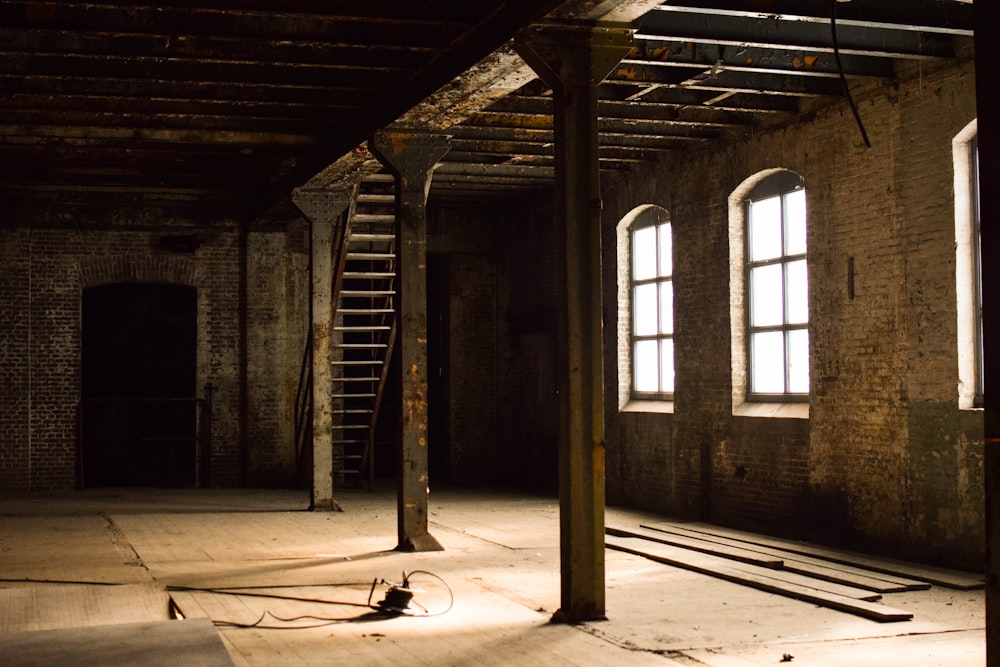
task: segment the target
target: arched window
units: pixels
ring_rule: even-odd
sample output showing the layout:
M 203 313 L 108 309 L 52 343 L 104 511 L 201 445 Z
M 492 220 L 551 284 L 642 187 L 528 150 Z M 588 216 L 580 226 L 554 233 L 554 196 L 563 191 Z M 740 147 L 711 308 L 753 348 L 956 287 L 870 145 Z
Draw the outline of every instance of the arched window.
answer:
M 809 392 L 809 325 L 806 198 L 802 179 L 797 174 L 781 170 L 764 177 L 743 197 L 744 215 L 744 305 L 746 378 L 745 401 L 793 400 L 807 400 Z
M 633 399 L 671 400 L 674 392 L 673 293 L 672 229 L 667 212 L 660 207 L 648 205 L 637 208 L 622 220 L 618 227 L 619 250 L 619 300 L 620 306 L 619 359 L 625 362 L 620 369 L 622 377 L 620 403 Z

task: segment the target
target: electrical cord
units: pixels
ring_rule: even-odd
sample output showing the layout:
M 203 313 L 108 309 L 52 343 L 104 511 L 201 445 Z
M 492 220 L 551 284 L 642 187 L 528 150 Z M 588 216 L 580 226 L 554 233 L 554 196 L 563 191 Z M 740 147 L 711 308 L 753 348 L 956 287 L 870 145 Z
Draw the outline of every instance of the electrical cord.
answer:
M 861 118 L 854 101 L 847 80 L 841 59 L 836 26 L 836 7 L 838 0 L 831 0 L 831 15 L 830 19 L 831 35 L 832 44 L 839 75 L 844 93 L 856 121 L 866 147 L 871 148 L 871 144 Z
M 222 627 L 266 629 L 305 629 L 323 627 L 340 623 L 378 620 L 403 616 L 422 617 L 437 616 L 447 613 L 452 608 L 454 601 L 453 591 L 443 578 L 431 572 L 423 570 L 415 570 L 409 573 L 404 572 L 401 585 L 377 578 L 372 583 L 367 603 L 347 602 L 297 596 L 284 596 L 271 593 L 253 592 L 253 589 L 267 589 L 292 588 L 288 586 L 268 586 L 221 588 L 168 586 L 166 590 L 265 598 L 334 605 L 363 607 L 373 611 L 357 616 L 332 617 L 306 614 L 292 617 L 280 617 L 267 609 L 252 623 L 244 623 L 222 619 L 213 619 L 214 624 Z M 427 575 L 439 581 L 447 592 L 449 602 L 441 609 L 432 611 L 414 599 L 415 593 L 420 592 L 411 587 L 410 580 L 413 575 Z M 375 588 L 380 584 L 388 586 L 385 599 L 375 605 L 371 603 Z M 264 623 L 269 618 L 285 624 L 308 620 L 317 622 L 304 625 L 281 625 Z M 419 608 L 422 613 L 415 613 L 409 609 L 410 603 Z M 359 584 L 338 584 L 343 587 Z
M 320 598 L 313 598 L 298 596 L 288 596 L 273 594 L 252 592 L 253 588 L 266 589 L 291 588 L 297 588 L 301 586 L 274 586 L 211 588 L 176 586 L 167 586 L 167 591 L 199 592 L 246 597 L 256 597 L 303 602 L 313 602 L 334 605 L 368 607 L 369 605 L 353 602 L 331 600 Z M 357 584 L 327 584 L 331 586 L 348 586 Z
M 233 621 L 212 619 L 215 626 L 248 629 L 267 629 L 278 630 L 311 629 L 360 620 L 356 617 L 328 617 L 308 615 L 302 615 L 294 617 L 280 617 L 266 610 L 254 623 L 241 623 Z M 306 625 L 265 625 L 264 620 L 268 617 L 284 623 L 292 623 L 302 620 L 314 620 L 319 622 Z

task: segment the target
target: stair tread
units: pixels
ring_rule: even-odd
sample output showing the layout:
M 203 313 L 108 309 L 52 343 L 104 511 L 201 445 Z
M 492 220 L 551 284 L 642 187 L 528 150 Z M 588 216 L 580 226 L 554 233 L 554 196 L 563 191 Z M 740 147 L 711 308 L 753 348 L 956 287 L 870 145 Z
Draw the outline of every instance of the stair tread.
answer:
M 388 241 L 395 241 L 395 234 L 387 232 L 383 233 L 371 232 L 352 232 L 348 240 L 351 241 L 369 241 L 373 240 Z
M 360 213 L 356 212 L 351 220 L 365 222 L 387 222 L 395 220 L 395 214 L 369 213 Z
M 365 192 L 358 193 L 357 202 L 364 202 L 394 203 L 396 198 L 395 194 L 384 194 Z

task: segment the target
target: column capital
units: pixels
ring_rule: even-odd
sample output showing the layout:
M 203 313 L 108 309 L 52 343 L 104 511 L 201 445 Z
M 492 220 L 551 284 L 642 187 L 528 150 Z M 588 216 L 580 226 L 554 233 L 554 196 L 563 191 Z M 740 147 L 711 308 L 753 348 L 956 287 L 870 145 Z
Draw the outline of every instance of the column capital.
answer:
M 322 189 L 318 190 L 297 188 L 292 191 L 292 201 L 302 214 L 312 223 L 331 223 L 346 210 L 352 199 L 355 185 L 332 189 Z
M 626 24 L 604 23 L 541 22 L 530 25 L 522 30 L 514 39 L 515 50 L 546 84 L 555 90 L 580 85 L 595 85 L 601 82 L 632 48 L 634 30 Z
M 368 147 L 382 164 L 399 176 L 405 188 L 406 183 L 415 181 L 415 177 L 426 175 L 451 148 L 451 135 L 400 130 L 388 128 L 375 133 L 368 142 Z

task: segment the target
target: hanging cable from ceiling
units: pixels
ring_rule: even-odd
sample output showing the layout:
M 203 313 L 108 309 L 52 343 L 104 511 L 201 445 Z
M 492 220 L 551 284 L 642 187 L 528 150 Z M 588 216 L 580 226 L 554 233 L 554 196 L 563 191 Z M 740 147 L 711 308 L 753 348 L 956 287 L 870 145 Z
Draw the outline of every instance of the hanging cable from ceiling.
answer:
M 871 148 L 871 144 L 863 123 L 852 96 L 846 77 L 841 59 L 837 33 L 836 7 L 838 2 L 850 0 L 831 0 L 830 24 L 831 30 L 831 39 L 838 71 L 844 93 L 853 114 L 866 147 Z

